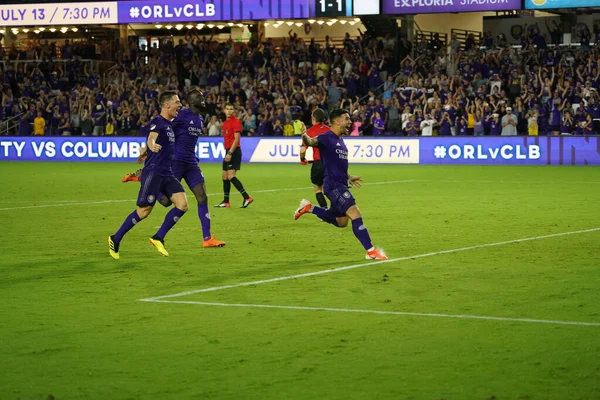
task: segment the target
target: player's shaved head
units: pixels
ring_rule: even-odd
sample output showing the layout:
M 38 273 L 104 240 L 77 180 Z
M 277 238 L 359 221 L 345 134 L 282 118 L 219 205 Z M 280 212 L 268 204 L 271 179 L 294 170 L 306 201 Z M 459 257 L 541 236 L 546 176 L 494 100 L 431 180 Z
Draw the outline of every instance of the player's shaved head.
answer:
M 192 89 L 188 94 L 187 99 L 190 103 L 191 102 L 197 101 L 198 98 L 203 97 L 203 94 L 197 89 Z
M 325 121 L 325 117 L 326 117 L 325 113 L 322 109 L 318 108 L 314 110 L 312 114 L 312 117 L 316 123 L 322 123 Z
M 193 108 L 195 112 L 201 112 L 204 110 L 205 106 L 205 99 L 203 94 L 200 90 L 196 89 L 192 89 L 188 94 L 187 99 L 190 107 Z
M 176 92 L 172 91 L 166 91 L 162 93 L 161 93 L 159 97 L 159 103 L 160 107 L 164 107 L 166 103 L 170 101 L 174 98 L 178 96 Z

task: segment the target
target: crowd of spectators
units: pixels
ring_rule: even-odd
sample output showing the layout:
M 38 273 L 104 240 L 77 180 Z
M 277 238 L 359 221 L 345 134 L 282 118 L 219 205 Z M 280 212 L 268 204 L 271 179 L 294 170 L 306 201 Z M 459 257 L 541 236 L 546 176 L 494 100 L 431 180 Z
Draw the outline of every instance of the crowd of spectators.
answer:
M 158 94 L 164 90 L 177 90 L 183 100 L 191 87 L 200 87 L 206 95 L 205 135 L 219 136 L 225 102 L 234 104 L 247 136 L 292 136 L 300 133 L 302 122 L 309 124 L 312 111 L 318 107 L 328 112 L 339 107 L 348 108 L 355 122 L 352 135 L 440 135 L 501 135 L 598 134 L 600 130 L 600 47 L 592 47 L 589 40 L 578 47 L 559 48 L 548 44 L 542 35 L 532 30 L 524 34 L 521 49 L 516 49 L 484 34 L 480 42 L 471 36 L 463 44 L 453 36 L 448 45 L 433 37 L 424 51 L 413 52 L 411 42 L 389 36 L 379 38 L 363 35 L 353 38 L 348 34 L 335 45 L 329 37 L 322 44 L 304 40 L 291 33 L 284 39 L 255 38 L 246 43 L 229 41 L 220 42 L 190 33 L 175 44 L 168 39 L 147 49 L 132 39 L 128 51 L 121 54 L 119 63 L 104 63 L 83 61 L 91 53 L 106 55 L 109 48 L 105 42 L 100 49 L 88 42 L 66 43 L 62 46 L 36 43 L 12 52 L 0 66 L 2 76 L 0 120 L 18 119 L 15 129 L 17 135 L 147 135 L 149 121 L 159 113 Z M 600 28 L 591 31 L 596 43 L 600 43 Z

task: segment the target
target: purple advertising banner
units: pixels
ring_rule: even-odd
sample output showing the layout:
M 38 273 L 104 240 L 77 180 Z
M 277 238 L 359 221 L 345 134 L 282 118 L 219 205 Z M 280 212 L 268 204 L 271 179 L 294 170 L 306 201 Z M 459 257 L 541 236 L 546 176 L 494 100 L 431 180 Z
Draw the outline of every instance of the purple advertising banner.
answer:
M 451 13 L 466 12 L 489 11 L 516 10 L 521 10 L 521 0 L 383 0 L 382 11 L 383 14 L 413 14 L 436 13 Z
M 553 137 L 540 136 L 536 137 L 437 137 L 421 138 L 420 145 L 420 164 L 486 164 L 490 165 L 513 164 L 540 165 L 600 165 L 600 137 L 567 136 Z
M 310 18 L 315 16 L 314 1 L 310 0 L 171 0 L 160 0 L 138 1 L 118 1 L 118 20 L 120 24 L 126 23 L 185 22 L 227 21 L 304 18 Z

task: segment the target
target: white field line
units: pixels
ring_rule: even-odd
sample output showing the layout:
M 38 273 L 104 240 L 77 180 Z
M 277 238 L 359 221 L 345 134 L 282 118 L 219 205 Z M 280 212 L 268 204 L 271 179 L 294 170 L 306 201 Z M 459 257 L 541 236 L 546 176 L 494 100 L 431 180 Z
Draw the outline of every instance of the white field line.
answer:
M 146 299 L 141 301 L 159 303 L 190 304 L 197 305 L 227 307 L 236 307 L 291 310 L 312 311 L 320 311 L 385 315 L 425 317 L 450 318 L 453 319 L 470 319 L 494 321 L 502 321 L 528 323 L 535 323 L 565 325 L 590 326 L 600 326 L 600 322 L 588 322 L 572 321 L 550 320 L 523 318 L 517 318 L 486 316 L 458 314 L 428 313 L 414 312 L 392 311 L 367 310 L 363 309 L 350 309 L 323 307 L 290 306 L 274 305 L 252 304 L 239 304 L 208 302 L 186 301 Z
M 260 280 L 200 289 L 143 299 L 137 301 L 153 301 L 186 296 L 194 294 L 218 291 L 228 289 L 289 280 L 332 273 L 337 272 L 387 263 L 391 263 L 434 256 L 438 255 L 455 253 L 477 249 L 524 242 L 556 237 L 600 231 L 600 228 L 566 232 L 525 238 L 499 242 L 471 246 L 416 255 L 389 259 L 389 260 L 369 262 L 319 271 Z
M 70 202 L 66 199 L 65 203 L 57 204 L 46 204 L 27 206 L 0 208 L 0 211 L 6 211 L 26 209 L 46 208 L 53 207 L 63 207 L 83 205 L 89 205 L 110 203 L 131 202 L 135 202 L 135 199 L 128 199 L 126 200 L 104 200 L 98 201 L 76 202 Z M 307 190 L 312 188 L 310 187 L 298 187 L 294 188 L 271 189 L 263 190 L 252 190 L 251 193 L 269 193 L 287 191 Z M 417 180 L 398 180 L 394 181 L 371 182 L 363 183 L 363 185 L 382 185 L 387 184 L 408 183 L 417 182 Z M 206 196 L 218 196 L 224 194 L 221 192 L 217 193 L 210 193 Z
M 556 182 L 509 181 L 477 180 L 468 181 L 470 180 L 397 180 L 395 181 L 367 182 L 361 185 L 380 185 L 402 183 L 424 182 L 439 183 L 447 183 L 492 184 L 496 183 L 507 184 L 553 184 Z M 127 202 L 134 202 L 136 199 L 128 199 L 124 200 L 107 200 L 79 202 L 75 200 L 67 200 L 57 201 L 45 200 L 37 201 L 45 203 L 50 202 L 59 204 L 44 204 L 28 206 L 10 207 L 0 208 L 0 211 L 6 211 L 28 209 L 75 206 Z M 299 187 L 295 188 L 270 189 L 262 190 L 252 190 L 252 193 L 267 193 L 287 191 L 292 191 L 309 189 L 309 187 Z M 581 184 L 595 184 L 600 183 L 600 181 L 571 181 L 560 183 Z M 30 202 L 28 201 L 17 201 L 13 202 L 7 201 L 0 201 L 0 204 L 6 203 L 13 204 L 16 202 Z M 209 193 L 208 196 L 221 196 L 222 192 L 217 193 Z

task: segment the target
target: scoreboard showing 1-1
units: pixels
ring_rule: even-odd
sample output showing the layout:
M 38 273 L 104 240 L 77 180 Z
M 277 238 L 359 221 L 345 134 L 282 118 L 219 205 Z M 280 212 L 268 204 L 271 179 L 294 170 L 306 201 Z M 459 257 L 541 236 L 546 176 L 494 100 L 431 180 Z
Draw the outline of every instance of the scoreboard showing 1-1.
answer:
M 339 17 L 352 16 L 352 0 L 315 0 L 315 5 L 316 17 L 327 17 L 325 18 Z

